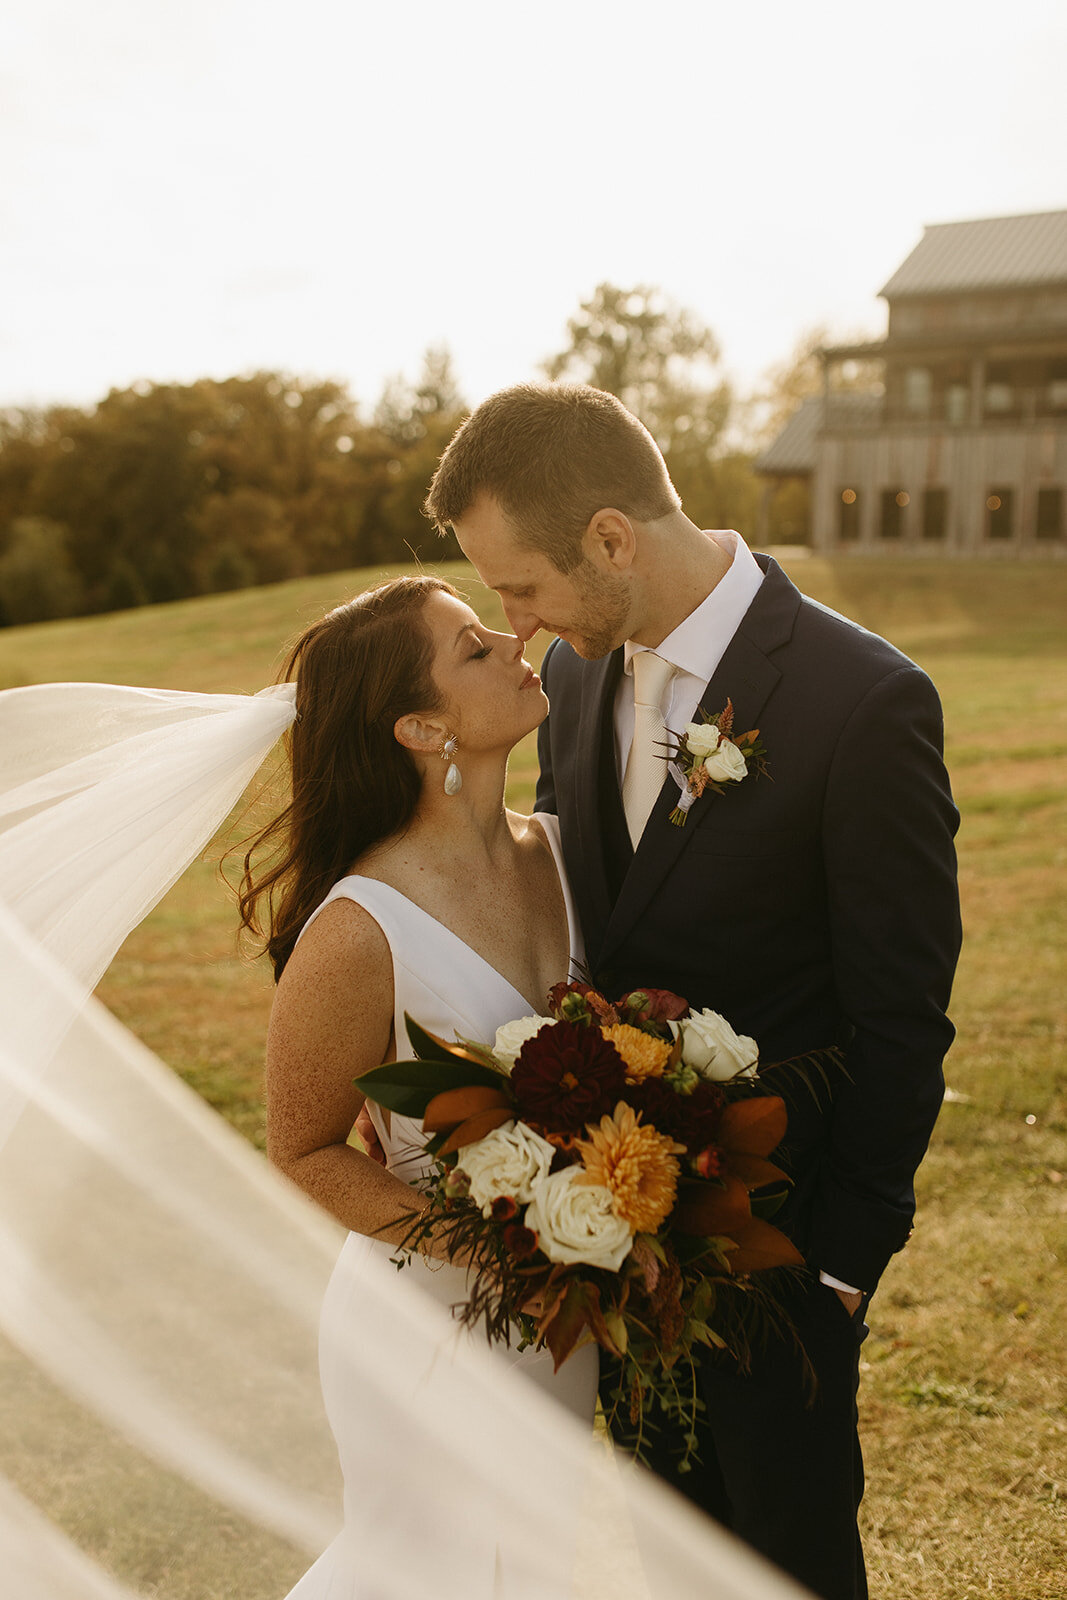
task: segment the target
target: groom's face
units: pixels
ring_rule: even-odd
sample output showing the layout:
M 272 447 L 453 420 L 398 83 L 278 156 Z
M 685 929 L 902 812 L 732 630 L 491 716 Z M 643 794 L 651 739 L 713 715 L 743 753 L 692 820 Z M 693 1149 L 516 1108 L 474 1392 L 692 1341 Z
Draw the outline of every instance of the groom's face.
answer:
M 461 549 L 488 588 L 496 590 L 512 630 L 524 642 L 542 628 L 561 637 L 584 659 L 594 659 L 610 653 L 628 637 L 631 604 L 629 587 L 623 578 L 599 569 L 589 558 L 565 575 L 544 554 L 518 542 L 507 518 L 493 499 L 482 494 L 453 526 Z

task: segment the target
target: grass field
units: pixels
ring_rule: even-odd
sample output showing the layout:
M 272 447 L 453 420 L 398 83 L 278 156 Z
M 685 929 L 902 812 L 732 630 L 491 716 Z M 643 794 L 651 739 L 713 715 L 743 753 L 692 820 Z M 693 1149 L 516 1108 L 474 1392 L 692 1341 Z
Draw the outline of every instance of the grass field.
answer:
M 863 1518 L 874 1597 L 885 1600 L 953 1600 L 993 1594 L 1008 1600 L 1061 1600 L 1067 1592 L 1067 1424 L 1062 1395 L 1067 1361 L 1067 1288 L 1062 1271 L 1067 1219 L 1067 1085 L 1064 953 L 1067 835 L 1067 566 L 787 559 L 785 563 L 802 589 L 894 641 L 930 672 L 945 702 L 948 758 L 964 820 L 959 842 L 966 939 L 953 1008 L 959 1035 L 946 1068 L 951 1093 L 920 1176 L 917 1232 L 904 1255 L 894 1259 L 873 1306 L 861 1398 L 868 1476 Z M 210 862 L 194 868 L 126 944 L 100 990 L 109 1006 L 250 1139 L 262 1143 L 261 1057 L 270 990 L 267 972 L 236 953 L 232 908 Z M 313 615 L 381 575 L 358 571 L 123 614 L 0 632 L 0 687 L 51 679 L 93 679 L 209 690 L 252 690 L 271 680 L 283 646 Z M 511 803 L 528 809 L 536 764 L 531 740 L 511 764 Z M 499 610 L 464 566 L 439 569 L 462 585 L 486 620 L 499 620 Z M 147 1586 L 143 1537 L 111 1556 L 127 1577 Z M 265 1580 L 244 1590 L 245 1600 L 285 1592 Z

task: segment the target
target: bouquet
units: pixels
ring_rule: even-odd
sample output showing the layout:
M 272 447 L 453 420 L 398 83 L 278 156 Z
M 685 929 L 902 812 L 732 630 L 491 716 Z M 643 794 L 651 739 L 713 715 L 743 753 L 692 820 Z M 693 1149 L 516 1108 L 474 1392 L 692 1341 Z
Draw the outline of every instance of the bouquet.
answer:
M 385 1064 L 357 1080 L 364 1094 L 398 1114 L 421 1119 L 433 1165 L 426 1209 L 413 1215 L 401 1251 L 417 1249 L 433 1238 L 468 1269 L 469 1298 L 456 1312 L 467 1324 L 483 1323 L 489 1338 L 548 1346 L 557 1368 L 579 1344 L 593 1340 L 616 1361 L 612 1409 L 629 1413 L 640 1456 L 650 1404 L 681 1426 L 684 1469 L 694 1453 L 698 1399 L 695 1360 L 701 1346 L 722 1349 L 745 1365 L 754 1335 L 782 1316 L 757 1276 L 768 1268 L 803 1264 L 799 1251 L 767 1218 L 785 1196 L 786 1174 L 769 1159 L 786 1131 L 786 1105 L 759 1083 L 757 1047 L 713 1011 L 691 1012 L 685 1000 L 664 990 L 635 990 L 613 1004 L 584 982 L 553 987 L 547 1016 L 521 1018 L 500 1028 L 491 1047 L 472 1040 L 448 1044 L 406 1018 L 416 1060 Z M 772 1191 L 754 1204 L 751 1190 Z

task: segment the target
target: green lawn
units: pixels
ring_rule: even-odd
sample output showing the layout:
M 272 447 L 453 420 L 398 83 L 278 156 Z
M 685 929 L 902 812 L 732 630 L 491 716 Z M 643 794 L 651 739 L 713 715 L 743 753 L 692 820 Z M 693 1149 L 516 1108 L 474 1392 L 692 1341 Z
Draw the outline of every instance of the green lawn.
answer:
M 1067 1079 L 1063 966 L 1067 837 L 1067 564 L 832 561 L 797 556 L 786 565 L 802 589 L 893 640 L 931 673 L 945 701 L 949 763 L 964 819 L 959 841 L 966 938 L 953 1009 L 959 1035 L 946 1069 L 951 1091 L 920 1179 L 920 1212 L 913 1242 L 891 1267 L 874 1304 L 862 1396 L 868 1475 L 864 1520 L 874 1596 L 881 1600 L 951 1600 L 995 1594 L 1006 1600 L 1055 1600 L 1063 1595 L 1067 1523 L 1067 1418 L 1062 1407 L 1067 1299 L 1062 1254 L 1067 1225 Z M 123 948 L 100 992 L 113 1010 L 254 1142 L 262 1141 L 261 1056 L 271 986 L 263 966 L 237 955 L 232 908 L 210 862 L 194 868 Z M 212 690 L 252 690 L 271 680 L 284 646 L 313 615 L 382 575 L 357 571 L 123 614 L 0 632 L 0 686 L 71 677 Z M 528 809 L 536 765 L 531 739 L 512 760 L 511 799 Z M 464 566 L 436 568 L 461 584 L 485 619 L 500 621 L 499 609 Z M 137 1583 L 144 1577 L 145 1539 L 131 1537 L 127 1552 L 110 1551 L 118 1570 Z M 78 1522 L 76 1474 L 56 1493 L 62 1514 Z M 249 1582 L 245 1600 L 285 1591 Z M 184 1595 L 203 1596 L 194 1565 Z

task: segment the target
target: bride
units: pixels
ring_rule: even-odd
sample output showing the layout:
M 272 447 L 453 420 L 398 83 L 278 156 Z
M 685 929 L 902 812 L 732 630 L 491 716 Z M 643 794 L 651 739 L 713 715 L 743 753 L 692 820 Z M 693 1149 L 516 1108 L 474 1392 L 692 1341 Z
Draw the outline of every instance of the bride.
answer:
M 412 1056 L 404 1013 L 440 1036 L 492 1041 L 498 1025 L 543 1010 L 548 990 L 579 956 L 577 927 L 563 877 L 553 817 L 523 817 L 504 808 L 508 753 L 547 716 L 548 701 L 515 636 L 489 630 L 448 584 L 435 577 L 397 578 L 338 608 L 307 630 L 289 656 L 285 676 L 296 679 L 296 721 L 290 733 L 292 800 L 249 851 L 240 902 L 244 925 L 264 934 L 278 983 L 267 1049 L 268 1154 L 276 1165 L 350 1231 L 323 1307 L 321 1365 L 325 1399 L 348 1483 L 361 1482 L 360 1495 L 346 1491 L 345 1532 L 292 1593 L 295 1600 L 359 1594 L 359 1528 L 403 1506 L 402 1484 L 385 1484 L 369 1504 L 361 1464 L 360 1398 L 346 1380 L 345 1352 L 360 1335 L 360 1268 L 370 1255 L 392 1252 L 404 1235 L 428 1167 L 417 1122 L 370 1108 L 386 1161 L 384 1168 L 347 1141 L 364 1102 L 358 1078 L 381 1062 Z M 516 1369 L 591 1422 L 596 1399 L 597 1355 L 588 1345 L 554 1373 L 548 1351 L 504 1352 Z M 449 1306 L 465 1298 L 465 1272 L 431 1248 L 433 1259 L 415 1258 L 414 1269 L 429 1294 Z M 487 1518 L 482 1569 L 468 1574 L 471 1597 L 503 1592 L 508 1582 Z M 273 847 L 273 860 L 263 871 L 254 864 L 260 847 Z M 567 1552 L 560 1550 L 562 1594 Z

